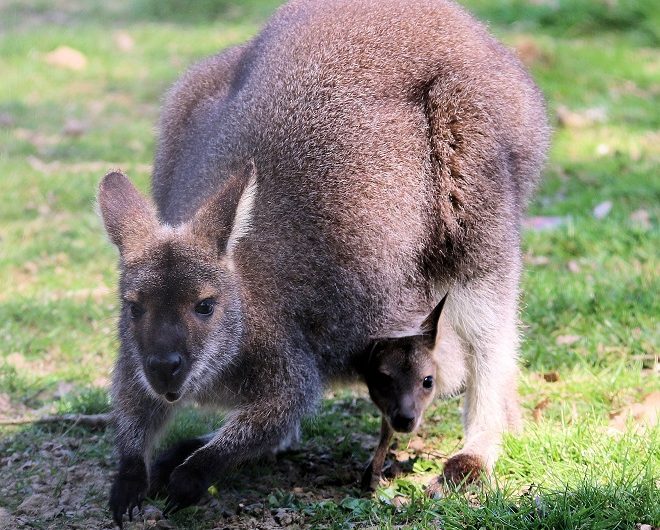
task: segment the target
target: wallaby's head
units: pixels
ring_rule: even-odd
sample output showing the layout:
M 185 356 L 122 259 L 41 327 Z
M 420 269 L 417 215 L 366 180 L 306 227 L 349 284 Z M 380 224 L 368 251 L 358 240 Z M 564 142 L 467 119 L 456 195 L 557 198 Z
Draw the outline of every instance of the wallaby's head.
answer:
M 435 345 L 439 318 L 446 299 L 446 294 L 423 323 L 419 334 L 407 337 L 379 340 L 373 345 L 364 374 L 371 398 L 386 418 L 392 428 L 398 432 L 412 432 L 420 425 L 423 414 L 434 398 L 436 390 L 437 365 L 433 352 Z
M 256 189 L 254 178 L 231 177 L 227 182 L 220 197 L 215 197 L 201 207 L 189 221 L 173 227 L 160 222 L 152 204 L 139 193 L 126 176 L 119 172 L 111 172 L 103 178 L 99 186 L 98 205 L 110 240 L 118 247 L 120 255 L 120 333 L 123 355 L 132 356 L 139 369 L 135 379 L 171 403 L 203 386 L 205 379 L 214 377 L 231 363 L 237 351 L 242 328 L 240 288 L 232 259 L 233 247 L 249 225 L 249 216 Z

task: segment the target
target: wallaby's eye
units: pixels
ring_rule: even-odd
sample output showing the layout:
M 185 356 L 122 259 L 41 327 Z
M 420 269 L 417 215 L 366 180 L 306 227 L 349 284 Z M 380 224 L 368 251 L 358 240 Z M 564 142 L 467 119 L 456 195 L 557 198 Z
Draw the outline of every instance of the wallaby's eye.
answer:
M 430 389 L 433 387 L 434 381 L 432 376 L 426 376 L 423 381 L 423 387 L 426 389 Z
M 138 303 L 134 302 L 128 302 L 129 311 L 132 319 L 137 319 L 143 315 L 144 311 L 144 309 Z
M 213 313 L 215 304 L 214 300 L 209 298 L 210 299 L 205 299 L 199 302 L 195 307 L 195 312 L 200 315 L 205 316 L 209 316 Z

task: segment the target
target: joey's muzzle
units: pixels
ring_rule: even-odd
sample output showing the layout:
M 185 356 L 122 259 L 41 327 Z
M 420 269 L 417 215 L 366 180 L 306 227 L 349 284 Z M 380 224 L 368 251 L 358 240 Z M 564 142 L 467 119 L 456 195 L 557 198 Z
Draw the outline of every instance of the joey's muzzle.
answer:
M 185 357 L 178 352 L 170 352 L 165 354 L 158 354 L 150 355 L 146 360 L 144 367 L 146 376 L 149 383 L 156 392 L 164 396 L 168 401 L 173 402 L 178 400 L 180 396 L 180 390 L 183 383 L 189 370 L 189 364 Z
M 404 433 L 408 433 L 412 432 L 415 428 L 417 424 L 417 417 L 413 413 L 407 412 L 398 412 L 390 417 L 390 423 L 393 429 L 398 432 Z

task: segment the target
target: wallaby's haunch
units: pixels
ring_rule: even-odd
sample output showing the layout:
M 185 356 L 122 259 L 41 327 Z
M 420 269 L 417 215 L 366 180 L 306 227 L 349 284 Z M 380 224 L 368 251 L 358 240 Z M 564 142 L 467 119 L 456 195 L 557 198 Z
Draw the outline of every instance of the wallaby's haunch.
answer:
M 375 343 L 367 355 L 357 361 L 365 364 L 357 368 L 367 384 L 370 396 L 382 413 L 380 440 L 373 457 L 362 477 L 362 487 L 366 490 L 373 490 L 378 485 L 391 440 L 394 432 L 413 432 L 420 424 L 425 410 L 432 402 L 436 392 L 436 380 L 438 368 L 434 351 L 436 343 L 439 318 L 446 299 L 446 295 L 422 324 L 419 335 L 385 340 Z
M 302 417 L 314 412 L 326 385 L 351 373 L 356 355 L 376 340 L 419 335 L 419 325 L 445 291 L 451 293 L 442 313 L 460 351 L 466 390 L 464 448 L 446 463 L 446 474 L 492 468 L 506 423 L 516 421 L 517 298 L 520 269 L 520 220 L 543 163 L 549 142 L 543 98 L 519 61 L 470 16 L 449 0 L 296 0 L 280 8 L 255 39 L 195 65 L 171 90 L 164 105 L 152 182 L 153 207 L 119 171 L 107 175 L 100 184 L 98 201 L 106 229 L 120 253 L 120 349 L 112 384 L 119 466 L 109 500 L 116 523 L 141 502 L 153 476 L 165 482 L 171 510 L 194 504 L 214 480 L 228 468 L 285 444 L 295 435 Z M 148 470 L 155 439 L 176 408 L 188 400 L 231 409 L 224 425 L 211 437 L 173 448 Z

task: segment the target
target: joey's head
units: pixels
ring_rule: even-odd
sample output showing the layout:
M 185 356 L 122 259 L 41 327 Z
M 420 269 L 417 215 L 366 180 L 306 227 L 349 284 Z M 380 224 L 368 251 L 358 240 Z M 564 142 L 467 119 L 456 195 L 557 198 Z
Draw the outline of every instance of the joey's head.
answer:
M 436 393 L 437 364 L 433 352 L 436 342 L 438 322 L 446 297 L 445 296 L 423 323 L 419 334 L 377 341 L 372 347 L 364 374 L 371 398 L 383 414 L 393 429 L 398 432 L 411 432 L 417 429 L 421 423 L 425 411 L 431 403 Z
M 120 325 L 121 355 L 131 361 L 137 381 L 153 393 L 170 402 L 174 402 L 187 395 L 203 389 L 204 383 L 228 367 L 237 353 L 242 331 L 242 318 L 239 279 L 233 265 L 232 250 L 236 243 L 238 224 L 250 221 L 240 217 L 246 194 L 252 194 L 254 183 L 229 178 L 223 195 L 216 197 L 201 207 L 188 222 L 172 227 L 160 222 L 152 205 L 142 196 L 122 173 L 114 172 L 104 176 L 99 188 L 98 203 L 107 233 L 120 252 Z

